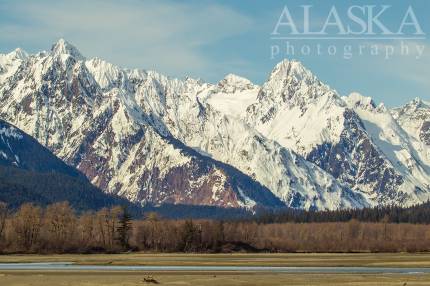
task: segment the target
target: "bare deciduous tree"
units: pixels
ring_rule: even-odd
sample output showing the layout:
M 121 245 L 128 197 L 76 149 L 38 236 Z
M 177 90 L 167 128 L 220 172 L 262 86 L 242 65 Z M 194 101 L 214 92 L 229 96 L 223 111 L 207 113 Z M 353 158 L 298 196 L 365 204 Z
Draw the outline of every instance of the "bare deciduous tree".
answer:
M 8 211 L 7 204 L 3 202 L 0 202 L 0 239 L 2 239 L 6 223 L 6 219 L 8 215 Z
M 96 216 L 97 222 L 97 229 L 100 237 L 104 247 L 110 250 L 115 248 L 116 237 L 117 233 L 116 232 L 119 222 L 119 216 L 121 213 L 121 207 L 117 206 L 119 207 L 114 207 L 110 209 L 104 208 L 97 212 Z
M 64 250 L 73 243 L 73 235 L 75 234 L 77 221 L 73 210 L 67 202 L 62 202 L 60 203 L 55 203 L 47 207 L 44 218 L 44 228 L 45 226 L 50 237 L 49 239 L 50 245 L 56 250 Z
M 36 242 L 39 236 L 41 226 L 42 218 L 42 209 L 39 207 L 32 204 L 23 204 L 15 215 L 14 220 L 12 225 L 17 236 L 17 241 L 20 247 L 24 248 L 25 251 L 30 251 L 33 246 Z

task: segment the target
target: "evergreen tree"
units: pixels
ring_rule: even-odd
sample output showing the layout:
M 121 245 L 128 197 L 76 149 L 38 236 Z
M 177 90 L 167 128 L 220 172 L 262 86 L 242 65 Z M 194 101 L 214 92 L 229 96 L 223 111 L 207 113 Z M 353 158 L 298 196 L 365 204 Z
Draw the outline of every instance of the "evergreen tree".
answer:
M 124 206 L 121 208 L 121 212 L 119 220 L 119 224 L 117 228 L 118 240 L 120 244 L 123 249 L 127 249 L 130 247 L 129 242 L 130 234 L 132 229 L 132 225 L 131 220 L 132 218 L 130 214 L 127 209 L 128 208 Z
M 194 224 L 192 220 L 191 219 L 185 221 L 183 226 L 182 235 L 182 251 L 187 252 L 194 252 L 199 250 L 201 245 L 201 229 L 199 226 Z

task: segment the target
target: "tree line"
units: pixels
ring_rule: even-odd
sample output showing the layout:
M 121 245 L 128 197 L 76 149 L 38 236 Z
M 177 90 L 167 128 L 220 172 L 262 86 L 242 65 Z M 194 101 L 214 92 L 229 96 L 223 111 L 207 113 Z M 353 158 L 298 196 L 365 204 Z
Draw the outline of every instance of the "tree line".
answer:
M 23 204 L 14 213 L 10 212 L 5 203 L 0 203 L 0 251 L 4 252 L 43 253 L 63 253 L 68 252 L 73 253 L 118 251 L 129 247 L 128 242 L 132 227 L 131 217 L 126 208 L 118 206 L 110 208 L 103 208 L 96 212 L 87 212 L 77 215 L 68 202 L 60 202 L 49 205 L 44 208 L 30 203 Z
M 283 223 L 287 222 L 302 223 L 329 222 L 347 222 L 351 220 L 357 220 L 363 222 L 377 222 L 386 221 L 392 223 L 430 224 L 430 202 L 425 203 L 404 208 L 399 206 L 382 206 L 370 208 L 356 209 L 348 209 L 317 211 L 310 211 L 287 208 L 275 210 L 261 210 L 255 218 L 248 217 L 247 220 L 255 220 L 261 223 Z
M 147 212 L 143 218 L 132 218 L 126 207 L 105 208 L 92 212 L 76 213 L 66 201 L 42 207 L 32 204 L 24 204 L 14 212 L 10 211 L 4 203 L 0 203 L 0 252 L 5 253 L 112 253 L 126 251 L 181 252 L 208 252 L 208 253 L 241 251 L 246 252 L 367 252 L 430 251 L 430 224 L 392 223 L 389 217 L 385 216 L 378 220 L 366 222 L 353 218 L 347 221 L 325 222 L 266 222 L 262 220 L 231 220 L 227 221 L 203 219 L 164 219 L 154 212 Z

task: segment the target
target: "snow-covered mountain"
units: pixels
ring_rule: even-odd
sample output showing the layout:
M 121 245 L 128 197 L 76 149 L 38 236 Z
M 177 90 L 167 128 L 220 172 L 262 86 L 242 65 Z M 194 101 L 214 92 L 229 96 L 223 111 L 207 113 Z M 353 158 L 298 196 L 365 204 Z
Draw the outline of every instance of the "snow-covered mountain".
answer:
M 15 64 L 1 65 L 8 74 L 0 85 L 1 118 L 14 124 L 33 136 L 65 161 L 81 170 L 94 184 L 107 192 L 121 195 L 134 202 L 142 202 L 200 204 L 235 207 L 245 206 L 250 208 L 256 204 L 263 206 L 281 206 L 282 202 L 266 188 L 242 173 L 237 169 L 202 155 L 173 137 L 161 126 L 151 110 L 145 110 L 146 106 L 140 106 L 143 102 L 154 105 L 149 107 L 156 109 L 160 99 L 156 93 L 161 87 L 162 76 L 152 72 L 120 70 L 112 66 L 112 72 L 118 71 L 118 78 L 113 81 L 108 81 L 107 73 L 97 74 L 102 63 L 98 60 L 86 61 L 78 50 L 62 39 L 52 47 L 50 52 L 43 52 L 25 59 L 17 58 Z M 173 88 L 192 87 L 187 83 L 175 80 L 167 82 Z M 13 67 L 15 72 L 9 72 L 9 67 Z M 104 68 L 102 72 L 111 72 Z M 7 55 L 2 58 L 13 58 Z
M 410 196 L 417 202 L 424 201 L 428 199 L 427 191 L 430 187 L 429 181 L 430 173 L 429 162 L 423 152 L 427 148 L 417 145 L 414 138 L 408 134 L 398 121 L 392 116 L 391 111 L 386 108 L 382 103 L 377 107 L 371 99 L 372 98 L 364 97 L 356 93 L 344 99 L 348 104 L 359 116 L 368 135 L 379 152 L 391 165 L 397 174 L 401 176 L 403 182 L 398 189 Z
M 428 167 L 430 164 L 430 103 L 416 98 L 416 99 L 402 107 L 391 110 L 392 115 L 403 129 L 407 133 L 414 148 L 417 152 L 420 159 L 425 162 Z
M 321 82 L 298 62 L 285 60 L 277 65 L 266 82 L 260 87 L 241 77 L 230 74 L 215 85 L 188 78 L 183 80 L 169 78 L 156 72 L 121 68 L 97 58 L 87 59 L 74 47 L 62 39 L 47 52 L 30 55 L 20 50 L 0 56 L 0 117 L 24 130 L 65 161 L 81 170 L 94 184 L 107 192 L 121 195 L 134 202 L 179 203 L 252 208 L 256 206 L 278 207 L 283 205 L 309 209 L 331 209 L 368 206 L 393 203 L 407 205 L 426 200 L 430 197 L 430 176 L 428 160 L 428 119 L 423 119 L 419 130 L 406 130 L 403 124 L 417 113 L 386 110 L 383 106 L 377 107 L 358 94 L 343 98 Z
M 426 162 L 414 157 L 415 150 L 411 144 L 407 145 L 408 138 L 404 138 L 405 133 L 382 105 L 377 108 L 371 100 L 355 94 L 342 98 L 333 90 L 321 82 L 299 62 L 284 60 L 275 67 L 268 80 L 259 91 L 256 102 L 247 108 L 247 113 L 244 117 L 248 123 L 268 138 L 277 141 L 283 146 L 295 151 L 331 174 L 341 182 L 356 191 L 360 190 L 371 205 L 390 204 L 401 204 L 406 205 L 427 200 L 429 196 L 430 173 Z

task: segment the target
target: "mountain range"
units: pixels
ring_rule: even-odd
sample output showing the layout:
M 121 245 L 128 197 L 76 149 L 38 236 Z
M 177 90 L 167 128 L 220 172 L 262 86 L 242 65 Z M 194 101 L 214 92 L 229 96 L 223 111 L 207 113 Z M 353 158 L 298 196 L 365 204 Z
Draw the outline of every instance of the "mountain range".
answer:
M 298 61 L 285 60 L 276 65 L 265 82 L 260 86 L 231 73 L 215 85 L 191 78 L 181 80 L 168 77 L 154 71 L 121 68 L 98 58 L 87 59 L 73 45 L 61 39 L 49 50 L 30 55 L 19 48 L 8 54 L 0 54 L 0 118 L 31 136 L 68 165 L 77 169 L 96 187 L 109 194 L 118 195 L 138 204 L 180 204 L 253 209 L 259 207 L 289 207 L 315 210 L 368 207 L 393 204 L 407 206 L 427 201 L 430 197 L 430 102 L 416 99 L 402 107 L 391 109 L 357 93 L 342 96 L 322 82 Z M 0 153 L 11 164 L 19 164 L 12 153 Z

